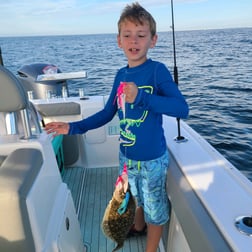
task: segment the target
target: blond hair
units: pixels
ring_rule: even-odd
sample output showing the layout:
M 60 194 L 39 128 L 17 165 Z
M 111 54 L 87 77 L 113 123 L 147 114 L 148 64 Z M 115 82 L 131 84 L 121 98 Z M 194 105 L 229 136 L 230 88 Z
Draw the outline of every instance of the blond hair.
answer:
M 146 10 L 137 2 L 127 5 L 123 10 L 119 19 L 118 24 L 118 32 L 120 35 L 121 28 L 121 24 L 127 20 L 136 24 L 144 25 L 142 24 L 147 23 L 148 23 L 150 28 L 151 35 L 152 37 L 156 35 L 156 23 L 154 19 L 150 13 Z

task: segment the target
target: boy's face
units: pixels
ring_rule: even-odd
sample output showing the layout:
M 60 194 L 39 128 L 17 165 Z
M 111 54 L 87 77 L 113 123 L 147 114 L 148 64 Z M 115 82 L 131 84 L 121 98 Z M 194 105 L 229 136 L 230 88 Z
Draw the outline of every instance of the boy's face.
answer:
M 157 39 L 157 35 L 151 36 L 150 28 L 148 23 L 145 22 L 143 25 L 139 24 L 138 24 L 127 20 L 122 23 L 121 22 L 120 30 L 120 34 L 117 36 L 118 46 L 123 49 L 124 52 L 128 60 L 129 67 L 134 67 L 139 65 L 145 62 L 147 58 L 147 53 L 149 48 L 153 48 L 155 46 Z

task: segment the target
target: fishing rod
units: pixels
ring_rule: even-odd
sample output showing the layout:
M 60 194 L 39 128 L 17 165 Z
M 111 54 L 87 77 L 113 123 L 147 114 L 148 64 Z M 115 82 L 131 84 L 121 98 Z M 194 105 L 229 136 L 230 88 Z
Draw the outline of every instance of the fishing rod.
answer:
M 2 54 L 1 47 L 0 48 L 0 65 L 4 66 L 2 65 L 4 65 L 3 62 Z
M 172 23 L 172 32 L 173 46 L 173 50 L 174 66 L 174 80 L 177 85 L 178 85 L 178 73 L 176 59 L 176 48 L 175 35 L 174 20 L 173 2 L 173 0 L 171 0 L 171 7 Z
M 173 2 L 173 0 L 171 0 L 171 7 L 172 23 L 172 31 L 173 45 L 173 49 L 174 65 L 174 80 L 177 85 L 178 85 L 178 72 L 176 60 L 176 49 L 175 36 L 174 19 Z M 178 142 L 183 141 L 186 139 L 181 135 L 180 124 L 180 118 L 176 118 L 177 120 L 177 122 L 178 136 L 174 139 Z

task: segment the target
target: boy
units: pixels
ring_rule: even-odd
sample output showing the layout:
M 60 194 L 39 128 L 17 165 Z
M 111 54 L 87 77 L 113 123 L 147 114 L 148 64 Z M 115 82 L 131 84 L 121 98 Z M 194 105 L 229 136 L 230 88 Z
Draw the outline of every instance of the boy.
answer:
M 137 201 L 138 206 L 136 212 L 135 224 L 130 231 L 130 235 L 139 234 L 143 233 L 147 222 L 147 237 L 146 252 L 156 252 L 162 233 L 163 225 L 169 220 L 169 210 L 168 199 L 166 191 L 166 176 L 169 162 L 168 153 L 162 126 L 162 114 L 182 118 L 186 118 L 188 114 L 188 105 L 178 89 L 165 65 L 161 63 L 147 58 L 148 49 L 154 47 L 157 41 L 156 24 L 150 13 L 137 3 L 131 5 L 127 5 L 123 11 L 118 22 L 118 34 L 117 39 L 118 45 L 124 52 L 128 61 L 128 65 L 120 69 L 115 77 L 113 87 L 109 98 L 103 110 L 81 121 L 68 123 L 57 122 L 53 122 L 46 125 L 46 131 L 58 134 L 82 134 L 92 129 L 97 128 L 112 120 L 117 111 L 120 121 L 120 151 L 119 155 L 120 165 L 120 172 L 122 172 L 124 162 L 128 168 L 128 174 L 131 191 Z M 119 88 L 125 99 L 125 106 L 122 106 L 120 99 L 122 98 L 117 95 Z M 118 102 L 115 102 L 117 97 Z

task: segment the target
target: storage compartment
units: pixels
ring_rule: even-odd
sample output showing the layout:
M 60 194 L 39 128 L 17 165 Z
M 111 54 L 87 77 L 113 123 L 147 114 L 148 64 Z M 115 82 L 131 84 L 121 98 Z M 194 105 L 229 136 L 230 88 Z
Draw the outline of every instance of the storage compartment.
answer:
M 46 238 L 44 244 L 42 248 L 39 247 L 35 248 L 39 251 L 52 252 L 85 252 L 85 247 L 83 242 L 79 224 L 76 212 L 71 194 L 66 185 L 67 184 L 63 184 L 58 192 L 54 205 L 49 224 L 47 227 Z
M 85 248 L 79 231 L 79 223 L 76 215 L 75 212 L 74 204 L 72 198 L 69 193 L 67 198 L 66 205 L 65 210 L 64 208 L 64 213 L 61 220 L 61 224 L 58 237 L 58 241 L 57 242 L 59 251 L 64 252 L 84 252 Z

